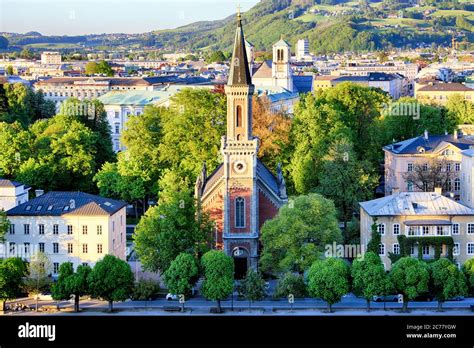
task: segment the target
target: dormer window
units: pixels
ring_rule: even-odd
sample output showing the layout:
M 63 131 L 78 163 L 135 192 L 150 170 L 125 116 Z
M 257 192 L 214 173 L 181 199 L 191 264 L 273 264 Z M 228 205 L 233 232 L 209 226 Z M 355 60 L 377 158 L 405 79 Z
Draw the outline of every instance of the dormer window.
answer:
M 28 211 L 32 210 L 31 209 L 31 205 L 27 205 L 29 206 L 26 206 L 25 210 Z
M 40 211 L 42 208 L 42 207 L 40 204 L 36 209 L 36 211 Z

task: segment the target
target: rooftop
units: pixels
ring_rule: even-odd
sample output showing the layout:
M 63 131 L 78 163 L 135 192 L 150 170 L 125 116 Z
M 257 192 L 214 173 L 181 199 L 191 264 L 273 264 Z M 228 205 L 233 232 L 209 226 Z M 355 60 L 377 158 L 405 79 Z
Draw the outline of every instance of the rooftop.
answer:
M 464 85 L 460 83 L 436 83 L 434 84 L 429 84 L 422 87 L 418 89 L 419 92 L 438 91 L 446 91 L 457 92 L 474 91 L 474 89 L 469 88 Z
M 429 135 L 427 140 L 424 136 L 420 136 L 385 146 L 384 149 L 395 154 L 419 154 L 422 147 L 423 149 L 423 153 L 430 153 L 434 151 L 444 142 L 451 144 L 462 150 L 466 150 L 474 145 L 474 137 L 470 136 L 459 136 L 456 138 L 451 133 L 446 135 Z
M 83 215 L 94 216 L 113 215 L 128 204 L 126 202 L 114 200 L 91 194 L 80 192 L 59 192 L 51 191 L 7 211 L 7 216 L 51 216 L 74 215 Z
M 0 178 L 0 186 L 1 188 L 14 187 L 18 187 L 24 185 L 21 183 L 17 182 L 6 179 Z
M 418 215 L 423 216 L 468 215 L 474 215 L 474 210 L 439 193 L 429 192 L 401 192 L 399 193 L 365 202 L 359 202 L 360 206 L 371 216 L 392 216 L 407 215 L 414 216 Z

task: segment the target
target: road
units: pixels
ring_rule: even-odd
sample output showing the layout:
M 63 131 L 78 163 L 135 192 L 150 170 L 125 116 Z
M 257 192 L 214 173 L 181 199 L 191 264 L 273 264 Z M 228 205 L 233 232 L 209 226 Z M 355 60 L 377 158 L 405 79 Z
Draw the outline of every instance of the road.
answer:
M 114 309 L 122 314 L 135 312 L 139 313 L 145 311 L 147 315 L 162 315 L 170 313 L 163 310 L 163 306 L 181 306 L 177 301 L 167 301 L 163 298 L 151 301 L 129 301 L 114 303 Z M 291 306 L 286 299 L 278 300 L 267 299 L 253 303 L 251 312 L 257 314 L 266 314 L 291 313 Z M 333 309 L 337 312 L 353 315 L 366 313 L 366 300 L 350 294 L 344 297 L 341 302 L 333 305 Z M 327 306 L 325 302 L 319 299 L 306 298 L 302 299 L 295 299 L 293 306 L 293 313 L 300 313 L 313 315 L 315 313 L 321 314 L 326 310 Z M 445 316 L 450 314 L 457 315 L 464 313 L 468 315 L 474 315 L 470 309 L 474 304 L 474 298 L 467 298 L 461 301 L 446 301 L 442 307 L 446 309 Z M 209 314 L 210 307 L 215 307 L 216 303 L 200 297 L 195 297 L 186 301 L 185 306 L 188 312 L 196 314 Z M 84 314 L 99 314 L 104 312 L 108 306 L 107 302 L 96 300 L 84 300 L 79 303 Z M 437 301 L 431 302 L 409 302 L 409 308 L 412 314 L 417 315 L 422 313 L 435 314 L 437 307 Z M 395 302 L 386 302 L 385 307 L 388 311 L 384 311 L 384 303 L 376 303 L 372 302 L 371 307 L 374 311 L 370 313 L 389 315 L 399 313 L 402 305 Z M 233 307 L 235 313 L 250 313 L 248 301 L 235 299 L 220 302 L 229 313 Z M 73 306 L 72 302 L 59 302 L 61 313 L 70 313 Z M 35 301 L 31 299 L 19 299 L 8 304 L 16 302 L 25 304 L 31 307 L 35 307 Z M 40 306 L 57 306 L 55 301 L 40 301 Z M 45 314 L 45 312 L 35 313 L 28 311 L 24 312 L 7 313 L 14 315 L 19 314 Z

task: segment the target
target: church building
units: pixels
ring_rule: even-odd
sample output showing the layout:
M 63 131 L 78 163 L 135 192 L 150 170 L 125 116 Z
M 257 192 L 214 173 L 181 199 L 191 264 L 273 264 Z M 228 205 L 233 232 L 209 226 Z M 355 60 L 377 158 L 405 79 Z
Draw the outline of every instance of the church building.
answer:
M 238 14 L 236 34 L 229 78 L 225 90 L 227 97 L 227 131 L 221 142 L 221 152 L 223 156 L 223 162 L 212 174 L 208 175 L 205 166 L 196 183 L 196 197 L 200 201 L 203 211 L 208 212 L 216 224 L 214 240 L 215 248 L 223 250 L 229 255 L 235 258 L 235 278 L 242 278 L 249 267 L 257 268 L 260 251 L 260 229 L 265 221 L 274 217 L 278 212 L 279 208 L 287 202 L 286 186 L 280 166 L 278 170 L 276 176 L 258 159 L 259 139 L 252 135 L 252 97 L 256 88 L 252 83 L 249 63 L 240 14 Z

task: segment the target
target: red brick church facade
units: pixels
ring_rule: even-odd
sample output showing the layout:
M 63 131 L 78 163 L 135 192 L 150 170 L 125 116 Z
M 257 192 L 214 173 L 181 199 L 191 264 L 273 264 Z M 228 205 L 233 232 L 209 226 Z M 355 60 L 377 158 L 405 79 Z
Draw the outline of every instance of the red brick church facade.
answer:
M 232 60 L 228 83 L 224 89 L 227 96 L 227 134 L 222 138 L 221 149 L 224 161 L 213 173 L 208 176 L 205 165 L 196 183 L 196 197 L 200 202 L 203 210 L 209 213 L 216 224 L 215 238 L 215 247 L 223 250 L 229 255 L 233 256 L 236 264 L 236 276 L 242 276 L 248 267 L 256 267 L 259 255 L 259 247 L 260 229 L 265 221 L 275 216 L 281 206 L 287 202 L 286 187 L 280 166 L 276 176 L 257 158 L 259 140 L 252 135 L 252 97 L 254 93 L 245 45 L 244 35 L 239 14 Z

